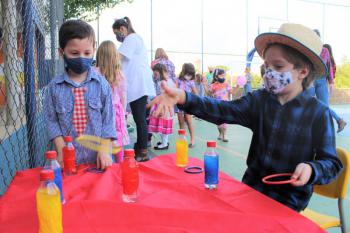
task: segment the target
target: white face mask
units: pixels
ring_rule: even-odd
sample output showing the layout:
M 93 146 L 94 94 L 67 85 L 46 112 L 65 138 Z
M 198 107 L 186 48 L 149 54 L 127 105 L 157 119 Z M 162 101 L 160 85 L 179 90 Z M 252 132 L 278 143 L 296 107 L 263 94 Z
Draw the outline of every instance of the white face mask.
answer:
M 191 80 L 192 78 L 192 76 L 190 75 L 184 75 L 184 78 L 187 80 Z
M 264 84 L 264 88 L 269 92 L 274 94 L 278 94 L 282 92 L 286 87 L 294 81 L 293 78 L 292 73 L 289 71 L 283 72 L 279 72 L 274 70 L 270 68 L 267 68 L 263 77 Z

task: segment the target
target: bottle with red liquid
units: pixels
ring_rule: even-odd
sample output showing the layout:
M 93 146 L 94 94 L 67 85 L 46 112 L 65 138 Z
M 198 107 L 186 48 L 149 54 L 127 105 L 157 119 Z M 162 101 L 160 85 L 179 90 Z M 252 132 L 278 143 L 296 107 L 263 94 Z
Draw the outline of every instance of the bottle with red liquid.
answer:
M 64 168 L 63 170 L 65 175 L 72 175 L 76 174 L 76 170 L 75 161 L 76 158 L 75 153 L 75 149 L 72 142 L 72 137 L 70 136 L 65 136 L 64 139 L 65 145 L 62 150 L 63 160 Z
M 121 164 L 122 178 L 122 182 L 123 190 L 122 199 L 124 202 L 131 203 L 136 202 L 138 198 L 139 176 L 139 169 L 138 164 L 134 157 L 135 157 L 135 154 L 133 149 L 126 149 L 124 152 L 124 159 Z

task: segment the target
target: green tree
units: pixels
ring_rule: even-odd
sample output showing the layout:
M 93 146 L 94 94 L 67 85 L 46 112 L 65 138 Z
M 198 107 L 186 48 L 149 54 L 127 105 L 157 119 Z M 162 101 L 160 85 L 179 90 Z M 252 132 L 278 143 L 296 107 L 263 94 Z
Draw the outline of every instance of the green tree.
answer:
M 87 21 L 91 21 L 97 18 L 98 14 L 103 10 L 107 8 L 112 8 L 118 4 L 119 4 L 123 2 L 128 2 L 130 3 L 134 0 L 64 0 L 64 11 L 65 17 L 66 19 L 77 18 L 82 19 Z
M 350 88 L 350 63 L 349 61 L 347 62 L 337 66 L 337 69 L 334 81 L 335 83 L 335 88 Z

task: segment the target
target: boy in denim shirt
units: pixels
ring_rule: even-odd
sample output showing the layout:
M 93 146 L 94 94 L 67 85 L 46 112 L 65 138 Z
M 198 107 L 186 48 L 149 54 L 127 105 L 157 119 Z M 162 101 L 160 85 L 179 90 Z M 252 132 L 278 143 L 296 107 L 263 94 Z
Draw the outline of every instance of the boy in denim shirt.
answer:
M 75 138 L 83 134 L 92 135 L 103 138 L 112 139 L 116 139 L 115 118 L 113 112 L 112 97 L 110 88 L 108 82 L 91 67 L 95 50 L 95 35 L 91 26 L 85 22 L 80 20 L 69 20 L 62 25 L 59 32 L 59 50 L 60 54 L 64 59 L 66 72 L 55 77 L 48 85 L 44 103 L 46 127 L 48 131 L 49 139 L 53 141 L 59 156 L 58 158 L 61 163 L 62 159 L 62 149 L 64 145 L 63 137 L 69 135 Z M 98 168 L 104 169 L 112 164 L 110 155 L 99 152 L 97 153 L 84 148 L 78 144 L 74 143 L 76 150 L 76 159 L 77 164 L 86 163 L 97 163 Z

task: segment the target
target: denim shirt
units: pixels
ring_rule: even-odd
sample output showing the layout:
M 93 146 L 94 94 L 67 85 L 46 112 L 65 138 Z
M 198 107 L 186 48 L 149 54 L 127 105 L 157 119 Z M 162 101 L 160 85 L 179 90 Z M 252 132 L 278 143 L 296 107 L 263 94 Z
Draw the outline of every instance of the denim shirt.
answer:
M 243 183 L 297 211 L 303 210 L 307 205 L 313 192 L 312 185 L 317 184 L 326 184 L 333 180 L 342 169 L 342 162 L 337 158 L 335 146 L 335 136 L 333 123 L 329 108 L 310 95 L 305 91 L 292 100 L 282 105 L 278 101 L 277 96 L 269 93 L 265 90 L 257 90 L 235 101 L 222 101 L 210 98 L 202 98 L 186 92 L 186 104 L 177 106 L 182 110 L 208 121 L 219 125 L 225 123 L 242 125 L 252 130 L 253 135 L 247 159 L 247 169 L 242 179 Z M 298 163 L 308 163 L 312 168 L 312 176 L 306 185 L 298 187 L 287 184 L 282 187 L 278 185 L 267 185 L 262 182 L 263 176 L 279 173 L 293 173 Z
M 98 136 L 98 137 L 116 139 L 115 117 L 113 112 L 112 97 L 112 92 L 110 86 L 103 76 L 99 75 L 94 69 L 89 69 L 86 80 L 79 84 L 72 81 L 66 73 L 56 76 L 48 85 L 45 93 L 44 104 L 44 111 L 49 140 L 52 140 L 59 136 L 72 136 L 74 140 L 78 136 L 72 122 L 74 105 L 74 97 L 73 88 L 86 87 L 87 89 L 84 95 L 88 119 L 86 129 L 84 134 Z M 76 149 L 76 159 L 78 164 L 83 163 L 96 163 L 96 152 L 84 148 L 74 141 L 73 143 Z

